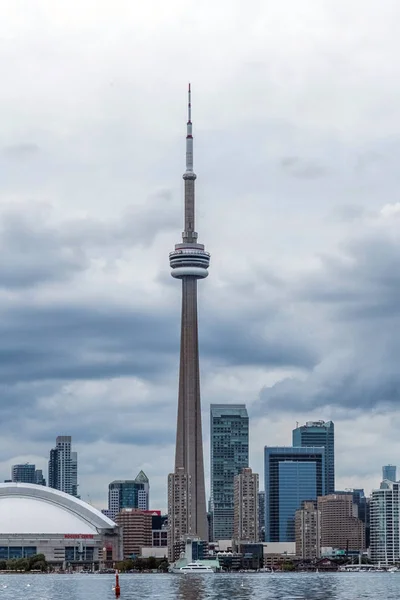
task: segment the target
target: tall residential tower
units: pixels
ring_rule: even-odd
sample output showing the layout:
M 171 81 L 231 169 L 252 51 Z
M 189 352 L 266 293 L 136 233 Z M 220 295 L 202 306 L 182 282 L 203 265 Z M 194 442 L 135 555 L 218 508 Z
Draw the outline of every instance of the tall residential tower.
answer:
M 258 504 L 259 494 L 259 475 L 252 472 L 252 468 L 244 468 L 241 473 L 234 477 L 234 539 L 237 541 L 255 543 L 259 541 L 259 508 Z
M 170 560 L 173 555 L 173 547 L 185 535 L 197 536 L 202 540 L 208 540 L 208 530 L 206 509 L 202 434 L 200 392 L 197 308 L 197 280 L 207 277 L 210 258 L 203 245 L 198 243 L 195 228 L 195 183 L 196 175 L 193 170 L 193 145 L 191 111 L 191 91 L 189 83 L 188 98 L 188 114 L 186 144 L 186 169 L 183 175 L 184 183 L 184 230 L 182 234 L 182 243 L 175 244 L 175 249 L 169 256 L 173 277 L 182 280 L 181 346 L 180 351 L 179 392 L 176 442 L 175 469 L 168 477 L 168 511 Z
M 57 489 L 74 496 L 78 496 L 78 460 L 77 453 L 71 451 L 71 436 L 58 436 L 56 439 L 56 447 L 50 450 L 49 469 L 49 487 Z

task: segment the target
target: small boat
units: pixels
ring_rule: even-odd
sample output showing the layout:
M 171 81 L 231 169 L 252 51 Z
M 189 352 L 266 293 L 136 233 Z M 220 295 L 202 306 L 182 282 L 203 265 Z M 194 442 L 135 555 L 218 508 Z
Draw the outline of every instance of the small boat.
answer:
M 210 566 L 201 564 L 200 562 L 193 562 L 179 568 L 173 567 L 172 570 L 173 573 L 184 574 L 214 574 L 213 570 Z

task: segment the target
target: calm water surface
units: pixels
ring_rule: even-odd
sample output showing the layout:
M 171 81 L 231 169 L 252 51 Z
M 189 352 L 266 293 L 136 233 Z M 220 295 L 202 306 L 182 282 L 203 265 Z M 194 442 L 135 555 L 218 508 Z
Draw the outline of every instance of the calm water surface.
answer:
M 359 600 L 363 599 L 380 600 L 400 600 L 400 572 L 396 574 L 382 573 L 287 574 L 221 574 L 213 576 L 195 576 L 135 574 L 120 576 L 121 600 L 248 600 L 262 599 L 297 600 Z M 115 597 L 112 588 L 115 578 L 111 575 L 4 575 L 0 577 L 0 600 L 110 600 Z

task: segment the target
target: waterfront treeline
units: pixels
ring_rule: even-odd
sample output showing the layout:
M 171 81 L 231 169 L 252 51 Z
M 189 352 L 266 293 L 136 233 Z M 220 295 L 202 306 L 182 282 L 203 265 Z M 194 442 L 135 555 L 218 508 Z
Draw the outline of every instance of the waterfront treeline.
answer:
M 0 560 L 0 571 L 7 571 L 30 572 L 35 571 L 46 572 L 49 570 L 49 566 L 45 558 L 44 554 L 37 554 L 27 558 L 23 558 L 4 560 Z

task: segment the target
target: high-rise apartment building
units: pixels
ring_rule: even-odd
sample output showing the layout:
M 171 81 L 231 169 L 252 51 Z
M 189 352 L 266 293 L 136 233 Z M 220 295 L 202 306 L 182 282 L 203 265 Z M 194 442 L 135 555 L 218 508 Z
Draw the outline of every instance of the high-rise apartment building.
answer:
M 297 510 L 295 516 L 295 528 L 296 556 L 299 558 L 312 560 L 320 557 L 321 539 L 321 514 L 317 507 L 316 501 L 305 501 L 300 509 Z
M 78 464 L 77 453 L 71 451 L 71 436 L 58 436 L 56 439 L 56 447 L 50 451 L 49 467 L 49 486 L 74 496 L 78 496 Z
M 318 496 L 324 495 L 325 489 L 325 447 L 265 447 L 265 489 L 266 519 L 266 542 L 295 542 L 295 514 L 305 500 L 316 501 Z
M 13 465 L 11 469 L 11 481 L 16 482 L 20 482 L 41 485 L 46 485 L 46 482 L 43 476 L 42 470 L 38 470 L 34 464 L 24 463 L 26 464 L 21 464 Z
M 48 477 L 49 487 L 56 489 L 59 489 L 58 474 L 58 453 L 57 448 L 50 449 L 50 455 L 48 465 Z
M 133 480 L 122 480 L 114 481 L 109 484 L 108 497 L 108 507 L 107 516 L 114 520 L 116 516 L 123 508 L 131 508 L 145 511 L 149 510 L 149 480 L 143 471 L 140 471 L 137 477 Z
M 234 531 L 234 477 L 249 465 L 249 419 L 245 404 L 211 404 L 210 411 L 210 439 L 211 449 L 210 454 L 211 464 L 210 468 L 211 480 L 211 503 L 213 534 L 213 541 L 232 539 Z
M 149 510 L 150 487 L 149 480 L 146 474 L 141 470 L 136 477 L 135 481 L 140 487 L 138 494 L 138 508 L 142 510 Z
M 189 84 L 188 97 L 188 113 L 186 143 L 186 169 L 183 175 L 184 183 L 184 230 L 182 234 L 182 242 L 175 245 L 175 249 L 169 256 L 173 277 L 182 281 L 181 335 L 178 407 L 175 460 L 174 472 L 169 474 L 168 479 L 169 557 L 172 561 L 175 546 L 187 535 L 197 536 L 202 540 L 208 540 L 208 527 L 206 506 L 201 413 L 197 305 L 197 280 L 207 278 L 210 258 L 203 245 L 198 243 L 198 235 L 195 229 L 195 185 L 196 175 L 193 169 L 193 142 L 191 112 L 191 90 Z
M 72 489 L 71 493 L 72 495 L 77 497 L 78 495 L 78 461 L 77 452 L 75 451 L 71 453 L 71 489 Z
M 335 492 L 335 460 L 334 423 L 331 421 L 326 422 L 322 421 L 308 421 L 305 425 L 296 427 L 292 433 L 292 442 L 294 447 L 325 447 L 325 493 L 328 494 Z
M 265 540 L 265 491 L 259 491 L 258 497 L 259 511 L 259 522 L 258 526 L 259 532 L 259 541 L 264 542 Z
M 259 533 L 258 535 L 259 521 L 258 515 L 259 511 L 258 501 L 259 487 L 259 475 L 252 472 L 252 468 L 244 468 L 240 473 L 234 477 L 234 527 L 233 538 L 237 541 L 244 541 L 254 543 L 259 541 Z
M 321 514 L 321 547 L 331 547 L 336 549 L 362 552 L 365 548 L 365 529 L 364 524 L 358 517 L 358 510 L 357 506 L 353 501 L 353 493 L 339 493 L 322 496 L 318 498 L 318 509 Z
M 400 483 L 387 480 L 381 484 L 381 489 L 372 491 L 370 503 L 370 555 L 373 563 L 385 565 L 390 564 L 398 564 L 400 560 Z
M 395 465 L 390 465 L 390 464 L 382 467 L 382 480 L 394 481 L 395 483 L 396 479 L 396 471 L 397 469 Z
M 131 508 L 123 508 L 116 517 L 115 521 L 122 530 L 122 534 L 123 556 L 125 560 L 139 556 L 142 547 L 148 547 L 152 545 L 152 516 L 150 512 L 143 511 Z
M 34 483 L 37 485 L 41 485 L 46 486 L 46 480 L 43 475 L 43 471 L 40 469 L 36 469 L 35 472 L 35 479 Z
M 364 489 L 352 489 L 353 498 L 353 502 L 357 507 L 358 518 L 362 521 L 364 525 L 365 535 L 365 548 L 369 548 L 370 544 L 370 512 L 369 508 L 370 498 L 365 496 Z
M 21 482 L 35 484 L 35 474 L 36 468 L 34 464 L 25 463 L 27 464 L 21 464 L 13 465 L 11 471 L 11 477 L 13 482 Z

